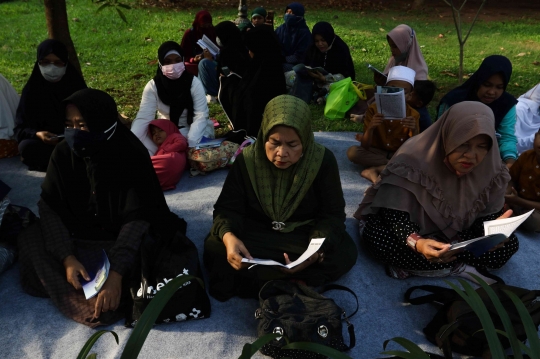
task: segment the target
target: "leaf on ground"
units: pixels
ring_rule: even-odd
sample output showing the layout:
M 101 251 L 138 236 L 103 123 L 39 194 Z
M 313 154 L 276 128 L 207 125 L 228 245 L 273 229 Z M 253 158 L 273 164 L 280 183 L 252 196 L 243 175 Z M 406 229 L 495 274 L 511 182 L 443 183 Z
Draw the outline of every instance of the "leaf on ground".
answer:
M 395 21 L 396 21 L 398 20 L 394 17 L 391 18 Z
M 500 50 L 504 51 L 505 50 L 504 47 L 501 47 Z
M 145 76 L 146 75 L 142 74 L 138 73 L 140 74 L 136 74 L 131 77 L 134 79 L 138 79 Z
M 92 63 L 89 62 L 85 63 L 87 66 L 90 66 L 91 64 Z
M 444 75 L 447 75 L 453 77 L 457 77 L 457 75 L 448 70 L 444 70 L 444 71 L 439 72 Z
M 368 51 L 364 48 L 363 47 L 361 51 L 363 52 L 367 52 Z
M 72 21 L 77 22 L 81 21 L 80 20 L 79 18 L 73 18 Z
M 538 61 L 533 61 L 532 64 L 536 66 L 540 65 L 540 62 Z
M 154 41 L 151 39 L 153 38 L 148 37 L 145 37 L 145 41 L 150 42 Z
M 157 64 L 158 60 L 157 59 L 153 59 L 155 60 L 152 60 L 146 63 L 149 65 L 153 65 Z
M 438 37 L 439 38 L 444 38 L 444 35 L 443 34 L 439 34 Z
M 521 57 L 526 55 L 526 53 L 524 52 L 520 52 L 522 53 L 517 54 L 516 57 Z
M 385 29 L 381 28 L 379 28 L 379 31 L 383 32 L 387 31 Z
M 519 87 L 521 86 L 516 82 L 515 84 L 514 82 L 514 86 Z

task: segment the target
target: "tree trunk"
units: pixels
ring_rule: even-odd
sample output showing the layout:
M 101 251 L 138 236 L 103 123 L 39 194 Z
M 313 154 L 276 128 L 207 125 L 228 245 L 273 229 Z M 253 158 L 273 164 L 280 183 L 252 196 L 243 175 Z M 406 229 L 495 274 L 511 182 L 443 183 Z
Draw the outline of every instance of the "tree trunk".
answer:
M 420 9 L 424 7 L 425 1 L 426 0 L 414 0 L 413 7 L 413 9 Z
M 464 49 L 464 43 L 461 43 L 460 41 L 460 45 L 459 70 L 459 75 L 458 73 L 459 80 L 459 84 L 461 85 L 463 81 L 463 67 Z
M 76 51 L 72 40 L 70 34 L 65 0 L 44 0 L 46 20 L 49 38 L 61 41 L 67 48 L 70 62 L 78 71 L 82 77 L 82 72 Z

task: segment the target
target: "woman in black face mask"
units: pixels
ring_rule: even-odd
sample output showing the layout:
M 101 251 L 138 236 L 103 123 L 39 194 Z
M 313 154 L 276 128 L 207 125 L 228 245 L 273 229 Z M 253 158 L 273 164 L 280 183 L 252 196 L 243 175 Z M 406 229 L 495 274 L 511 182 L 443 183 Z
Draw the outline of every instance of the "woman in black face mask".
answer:
M 14 131 L 22 161 L 32 170 L 45 171 L 51 155 L 55 147 L 60 141 L 64 131 L 64 109 L 61 103 L 64 99 L 77 91 L 87 87 L 82 77 L 69 62 L 67 49 L 63 43 L 53 39 L 42 41 L 37 50 L 37 58 L 31 75 L 23 90 L 21 98 L 16 115 Z
M 75 93 L 64 101 L 66 130 L 66 140 L 57 145 L 51 157 L 38 205 L 41 220 L 19 236 L 21 282 L 25 291 L 32 295 L 50 297 L 63 314 L 79 322 L 92 327 L 109 324 L 121 318 L 123 314 L 119 309 L 123 293 L 128 294 L 125 278 L 130 275 L 143 237 L 148 235 L 166 240 L 174 238 L 179 233 L 185 234 L 186 223 L 169 210 L 146 148 L 127 128 L 118 122 L 116 103 L 109 95 L 99 90 L 85 89 Z M 110 263 L 109 275 L 100 293 L 87 301 L 81 291 L 81 278 L 88 279 L 88 272 L 83 264 L 90 254 L 101 253 L 106 250 Z

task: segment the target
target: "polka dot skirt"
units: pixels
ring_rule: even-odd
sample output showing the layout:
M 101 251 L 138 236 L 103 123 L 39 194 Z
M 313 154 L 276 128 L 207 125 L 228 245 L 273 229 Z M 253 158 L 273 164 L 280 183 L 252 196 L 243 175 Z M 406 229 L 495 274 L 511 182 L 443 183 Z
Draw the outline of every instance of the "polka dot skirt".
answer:
M 401 211 L 389 209 L 381 209 L 378 214 L 369 216 L 363 232 L 363 238 L 374 257 L 387 264 L 407 270 L 428 271 L 440 270 L 454 267 L 456 263 L 433 263 L 426 260 L 424 256 L 413 251 L 406 243 L 407 237 L 412 233 L 421 230 L 417 224 L 410 222 L 408 213 Z M 487 252 L 479 257 L 475 257 L 470 252 L 465 251 L 457 255 L 457 261 L 482 268 L 495 269 L 502 267 L 519 248 L 519 243 L 517 238 L 513 233 L 509 240 L 503 247 L 491 252 Z M 484 235 L 483 222 L 495 219 L 501 215 L 502 212 L 477 219 L 470 228 L 459 233 L 462 240 L 468 240 Z

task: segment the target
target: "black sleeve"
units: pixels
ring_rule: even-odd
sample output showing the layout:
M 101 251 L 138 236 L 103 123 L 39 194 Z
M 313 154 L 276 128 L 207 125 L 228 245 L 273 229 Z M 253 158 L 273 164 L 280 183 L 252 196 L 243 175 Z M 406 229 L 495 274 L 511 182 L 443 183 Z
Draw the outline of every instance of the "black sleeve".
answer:
M 135 260 L 142 238 L 147 232 L 150 225 L 147 221 L 138 220 L 127 223 L 123 226 L 113 246 L 109 252 L 110 270 L 113 270 L 123 276 L 130 270 Z
M 63 223 L 59 215 L 54 210 L 50 208 L 44 200 L 40 199 L 38 203 L 38 207 L 40 216 L 40 224 L 44 241 L 45 241 L 45 247 L 48 253 L 52 255 L 55 259 L 62 263 L 65 258 L 74 254 L 74 246 L 69 232 Z
M 494 220 L 501 216 L 504 212 L 504 209 L 498 212 L 484 217 L 478 218 L 475 221 L 470 227 L 458 233 L 461 241 L 464 241 L 484 236 L 485 235 L 483 223 L 486 221 Z
M 418 233 L 420 229 L 419 225 L 410 221 L 410 215 L 406 212 L 392 209 L 384 208 L 379 211 L 381 218 L 385 224 L 398 239 L 401 243 L 402 241 L 405 245 L 407 239 L 411 233 Z

